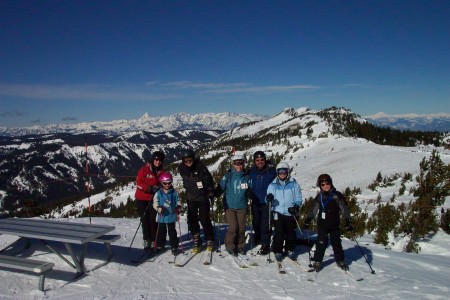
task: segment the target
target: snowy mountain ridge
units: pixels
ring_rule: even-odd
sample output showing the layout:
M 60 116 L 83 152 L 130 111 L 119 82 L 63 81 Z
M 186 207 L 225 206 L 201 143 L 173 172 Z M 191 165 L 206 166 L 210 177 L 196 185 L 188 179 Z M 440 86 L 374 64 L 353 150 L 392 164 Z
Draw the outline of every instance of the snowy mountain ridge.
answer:
M 431 131 L 450 132 L 450 113 L 424 114 L 399 114 L 389 115 L 382 112 L 378 113 L 373 115 L 365 116 L 363 117 L 375 125 L 386 127 L 391 127 L 397 129 L 403 130 L 424 131 Z
M 242 114 L 223 112 L 225 113 L 210 113 L 196 114 L 178 113 L 167 116 L 152 116 L 146 112 L 141 118 L 129 120 L 120 120 L 105 122 L 86 122 L 74 124 L 61 124 L 39 125 L 28 127 L 16 127 L 12 128 L 0 127 L 0 135 L 7 136 L 19 136 L 35 134 L 68 133 L 74 134 L 89 133 L 93 132 L 107 134 L 120 135 L 126 133 L 143 131 L 152 132 L 160 132 L 184 130 L 228 130 L 240 124 L 266 119 L 266 116 L 251 114 Z

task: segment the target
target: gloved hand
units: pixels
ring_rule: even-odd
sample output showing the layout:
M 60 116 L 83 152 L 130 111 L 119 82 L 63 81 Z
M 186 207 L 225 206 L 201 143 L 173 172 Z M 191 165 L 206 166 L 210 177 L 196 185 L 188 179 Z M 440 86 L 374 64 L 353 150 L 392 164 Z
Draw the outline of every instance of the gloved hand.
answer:
M 267 193 L 266 200 L 269 204 L 270 203 L 273 202 L 274 198 L 273 194 L 269 193 L 268 195 Z
M 221 196 L 223 192 L 219 184 L 216 189 L 214 191 L 214 196 L 217 198 Z
M 212 207 L 214 205 L 214 201 L 215 199 L 214 195 L 210 195 L 209 197 L 208 195 L 208 198 Z
M 299 210 L 299 206 L 297 205 L 292 206 L 294 207 L 289 207 L 288 210 L 289 214 L 293 215 L 294 216 L 298 215 Z
M 180 215 L 181 210 L 181 206 L 179 204 L 175 209 L 175 211 L 176 215 Z
M 303 225 L 303 229 L 309 229 L 311 223 L 311 219 L 309 218 L 308 218 L 304 221 Z
M 248 188 L 245 192 L 245 196 L 246 198 L 251 200 L 255 198 L 255 195 L 253 191 L 249 189 Z
M 158 186 L 150 186 L 149 189 L 149 193 L 154 194 L 156 194 L 158 192 L 159 188 Z
M 160 214 L 162 214 L 163 213 L 165 208 L 162 206 L 158 206 L 157 208 L 157 212 Z
M 345 223 L 345 227 L 346 231 L 351 232 L 355 231 L 354 230 L 354 229 L 351 223 L 350 219 L 346 219 Z

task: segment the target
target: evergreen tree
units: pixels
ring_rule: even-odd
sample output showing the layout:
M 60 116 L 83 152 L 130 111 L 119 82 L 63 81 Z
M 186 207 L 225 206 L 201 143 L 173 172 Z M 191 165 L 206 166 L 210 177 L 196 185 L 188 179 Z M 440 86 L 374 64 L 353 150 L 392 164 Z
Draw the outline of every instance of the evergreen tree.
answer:
M 440 158 L 438 153 L 435 149 L 431 156 L 427 161 L 424 157 L 420 164 L 420 172 L 416 179 L 418 183 L 418 187 L 414 190 L 414 196 L 418 198 L 408 206 L 408 210 L 405 214 L 405 223 L 401 225 L 402 231 L 409 235 L 410 239 L 408 243 L 405 247 L 405 252 L 419 252 L 420 250 L 417 241 L 430 233 L 434 233 L 438 230 L 439 224 L 437 220 L 436 207 L 444 204 L 445 198 L 450 195 L 450 165 L 445 165 Z

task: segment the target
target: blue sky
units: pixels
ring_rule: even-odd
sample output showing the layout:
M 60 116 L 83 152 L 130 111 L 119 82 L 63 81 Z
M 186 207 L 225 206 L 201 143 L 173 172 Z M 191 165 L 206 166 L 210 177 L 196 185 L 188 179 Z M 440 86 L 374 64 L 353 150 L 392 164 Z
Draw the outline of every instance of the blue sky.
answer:
M 363 116 L 383 112 L 390 114 L 417 113 L 450 113 L 450 1 L 152 1 L 33 1 L 1 0 L 0 5 L 0 126 L 29 126 L 39 124 L 135 119 L 147 112 L 152 115 L 167 115 L 175 113 L 235 112 L 271 115 L 280 112 L 285 107 L 307 107 L 318 109 L 333 106 L 346 107 Z

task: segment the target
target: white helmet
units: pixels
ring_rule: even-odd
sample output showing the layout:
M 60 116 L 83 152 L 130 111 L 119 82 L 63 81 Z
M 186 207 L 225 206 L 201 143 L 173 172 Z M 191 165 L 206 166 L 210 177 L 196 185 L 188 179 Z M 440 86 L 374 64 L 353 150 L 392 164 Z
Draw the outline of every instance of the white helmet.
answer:
M 277 175 L 279 178 L 280 174 L 286 174 L 286 177 L 283 178 L 286 178 L 282 180 L 286 180 L 289 175 L 289 165 L 285 162 L 280 162 L 276 167 Z
M 288 171 L 290 167 L 289 166 L 286 162 L 280 162 L 276 167 L 277 171 L 279 169 L 288 169 Z
M 245 161 L 245 159 L 244 155 L 240 154 L 236 154 L 231 157 L 231 161 L 241 160 Z

